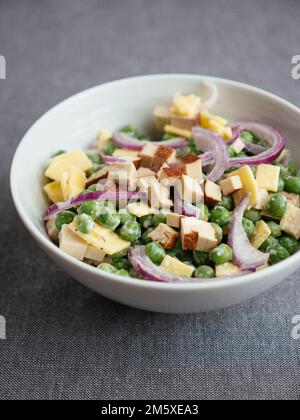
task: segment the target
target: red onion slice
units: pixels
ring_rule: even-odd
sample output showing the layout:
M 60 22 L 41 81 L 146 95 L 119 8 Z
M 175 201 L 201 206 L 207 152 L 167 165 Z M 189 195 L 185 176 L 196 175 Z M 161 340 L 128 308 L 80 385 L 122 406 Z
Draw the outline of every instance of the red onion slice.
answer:
M 219 92 L 217 87 L 216 84 L 210 81 L 206 81 L 202 83 L 207 89 L 209 91 L 209 95 L 207 99 L 201 103 L 200 104 L 200 110 L 208 110 L 213 107 L 217 103 L 219 96 Z
M 247 270 L 251 270 L 261 266 L 267 263 L 269 258 L 269 254 L 263 253 L 254 248 L 251 244 L 245 231 L 242 223 L 243 219 L 244 213 L 249 203 L 250 195 L 251 194 L 247 194 L 238 207 L 234 210 L 229 228 L 228 243 L 232 248 L 233 252 L 233 263 L 242 269 Z
M 174 197 L 174 212 L 187 217 L 199 217 L 201 213 L 200 209 L 188 202 L 183 200 L 182 199 L 176 191 L 175 190 Z
M 136 271 L 143 279 L 153 281 L 169 283 L 186 283 L 209 282 L 214 282 L 220 279 L 215 278 L 211 279 L 206 279 L 186 277 L 176 277 L 163 271 L 150 260 L 146 254 L 144 246 L 135 246 L 129 250 L 128 256 L 130 261 L 132 265 Z M 249 274 L 253 272 L 253 270 L 246 270 L 232 277 Z
M 241 127 L 245 130 L 252 132 L 259 137 L 267 141 L 271 146 L 269 149 L 265 149 L 260 151 L 259 155 L 252 157 L 248 157 L 234 158 L 230 159 L 230 165 L 235 166 L 251 165 L 256 166 L 262 164 L 270 164 L 274 162 L 282 152 L 286 144 L 286 140 L 282 134 L 272 127 L 261 123 L 248 121 L 239 121 L 234 124 Z
M 118 163 L 127 163 L 128 161 L 127 159 L 123 158 L 119 158 L 111 156 L 103 155 L 101 157 L 103 161 L 106 165 L 110 165 Z
M 192 132 L 196 147 L 201 151 L 206 152 L 210 152 L 210 158 L 213 158 L 214 162 L 214 167 L 208 175 L 208 179 L 213 182 L 215 182 L 221 178 L 229 166 L 229 160 L 227 146 L 224 140 L 221 139 L 217 134 L 198 126 L 193 128 Z
M 169 140 L 157 142 L 151 142 L 143 140 L 138 140 L 129 135 L 130 134 L 120 132 L 116 132 L 113 137 L 113 140 L 116 146 L 120 148 L 125 149 L 137 151 L 141 151 L 145 145 L 149 143 L 153 143 L 156 145 L 162 145 L 178 150 L 183 149 L 188 146 L 188 142 L 186 139 L 179 137 L 175 137 Z
M 69 209 L 80 205 L 83 203 L 90 201 L 120 200 L 139 199 L 142 195 L 139 193 L 123 191 L 114 192 L 116 191 L 103 190 L 105 191 L 93 192 L 88 192 L 72 198 L 64 202 L 55 203 L 46 210 L 44 212 L 42 215 L 42 220 L 45 221 L 58 214 Z

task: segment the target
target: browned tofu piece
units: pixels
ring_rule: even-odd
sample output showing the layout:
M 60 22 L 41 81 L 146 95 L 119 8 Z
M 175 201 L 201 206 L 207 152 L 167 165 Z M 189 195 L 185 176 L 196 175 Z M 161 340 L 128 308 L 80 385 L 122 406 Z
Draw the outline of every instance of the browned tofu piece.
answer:
M 290 203 L 288 203 L 287 211 L 281 220 L 280 225 L 281 229 L 286 233 L 292 236 L 299 241 L 300 237 L 300 208 L 297 207 Z
M 104 168 L 97 171 L 88 178 L 86 182 L 86 188 L 97 183 L 98 182 L 103 179 L 106 179 L 108 176 L 109 171 L 109 167 L 107 166 L 104 167 Z
M 174 127 L 181 129 L 190 130 L 197 124 L 198 120 L 197 116 L 193 117 L 186 117 L 174 114 L 171 114 L 171 125 Z
M 181 225 L 181 220 L 184 216 L 181 215 L 176 213 L 170 213 L 168 214 L 167 215 L 167 224 L 171 227 L 175 228 L 180 229 Z
M 205 202 L 210 205 L 215 205 L 221 202 L 222 200 L 222 196 L 221 187 L 213 182 L 212 182 L 208 180 L 205 183 Z
M 173 206 L 173 202 L 170 199 L 170 190 L 165 186 L 157 181 L 152 183 L 150 189 L 149 194 L 149 198 L 151 206 L 154 209 L 164 209 L 169 210 Z
M 159 130 L 163 130 L 165 126 L 165 125 L 169 125 L 171 121 L 171 115 L 170 108 L 165 106 L 163 106 L 159 105 L 155 107 L 153 114 L 154 121 L 156 125 Z
M 167 163 L 173 160 L 176 156 L 176 152 L 174 149 L 161 145 L 157 148 L 157 149 L 154 155 L 153 162 L 152 164 L 154 169 L 158 169 L 165 163 Z
M 143 148 L 140 153 L 141 161 L 141 167 L 146 168 L 152 169 L 154 157 L 158 148 L 158 146 L 154 144 L 149 142 Z
M 143 192 L 148 193 L 149 190 L 152 184 L 158 182 L 156 177 L 154 176 L 146 176 L 148 177 L 143 177 L 138 179 L 137 182 L 137 187 L 139 191 Z
M 180 163 L 181 165 L 184 169 L 186 174 L 191 177 L 199 180 L 203 178 L 202 165 L 201 157 L 200 159 L 196 154 L 191 153 L 187 155 L 180 159 Z
M 283 193 L 287 199 L 289 203 L 294 205 L 296 207 L 300 207 L 300 196 L 297 194 L 285 192 L 283 192 Z
M 205 252 L 209 252 L 213 249 L 218 245 L 218 239 L 217 241 L 215 230 L 211 224 L 207 222 L 192 217 L 190 218 L 183 218 L 181 221 L 181 235 L 182 245 L 184 250 L 195 250 Z
M 174 248 L 176 245 L 178 241 L 180 236 L 178 232 L 174 229 L 166 224 L 161 223 L 155 230 L 151 232 L 148 236 L 152 241 L 157 242 L 163 246 L 166 250 L 170 250 Z
M 156 175 L 155 172 L 148 168 L 140 167 L 137 171 L 137 176 L 138 178 L 142 178 L 151 176 L 155 176 Z
M 185 201 L 195 203 L 199 203 L 203 202 L 204 197 L 204 193 L 200 184 L 197 180 L 189 176 L 183 174 L 182 179 L 182 197 Z
M 108 180 L 109 182 L 113 182 L 120 186 L 122 190 L 127 190 L 128 188 L 132 190 L 136 188 L 137 182 L 137 170 L 132 162 L 125 163 L 118 163 L 111 165 L 109 169 Z
M 166 168 L 162 168 L 162 172 L 160 178 L 158 179 L 171 178 L 177 178 L 181 179 L 184 174 L 184 169 L 180 167 L 176 168 L 170 168 L 164 167 Z
M 243 188 L 243 185 L 239 176 L 237 175 L 238 176 L 233 176 L 229 178 L 222 180 L 219 184 L 222 190 L 222 192 L 224 196 L 228 196 L 235 193 Z

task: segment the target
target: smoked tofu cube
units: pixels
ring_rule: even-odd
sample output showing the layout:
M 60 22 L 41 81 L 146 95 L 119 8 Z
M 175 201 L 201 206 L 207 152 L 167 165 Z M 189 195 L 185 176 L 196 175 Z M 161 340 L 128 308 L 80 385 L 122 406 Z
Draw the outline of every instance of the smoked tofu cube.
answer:
M 262 164 L 257 167 L 256 179 L 258 187 L 261 188 L 265 189 L 271 192 L 277 192 L 278 190 L 279 181 L 280 177 L 280 167 L 272 165 L 264 164 Z
M 101 180 L 106 179 L 108 176 L 109 168 L 110 167 L 106 166 L 105 167 L 97 171 L 90 176 L 86 181 L 86 188 L 87 188 L 92 185 L 97 183 Z
M 300 207 L 300 196 L 297 194 L 285 192 L 283 192 L 284 195 L 287 199 L 289 203 L 294 205 L 296 207 Z
M 181 234 L 182 246 L 184 250 L 195 250 L 205 252 L 209 252 L 213 249 L 218 245 L 218 241 L 216 237 L 216 233 L 214 228 L 210 223 L 200 220 L 196 218 L 191 217 L 189 218 L 182 218 L 181 223 Z
M 239 176 L 238 175 L 222 180 L 220 183 L 220 187 L 224 196 L 228 196 L 235 193 L 243 188 L 243 185 Z
M 208 180 L 205 183 L 205 202 L 211 205 L 215 205 L 221 202 L 222 200 L 222 194 L 221 187 L 213 182 L 212 182 Z
M 81 238 L 76 235 L 70 228 L 70 225 L 63 225 L 61 231 L 59 235 L 59 246 L 62 251 L 75 258 L 80 261 L 84 259 L 88 248 L 88 244 Z
M 201 100 L 200 101 L 200 97 L 193 95 L 190 95 L 186 96 L 176 96 L 173 100 L 172 106 L 171 109 L 171 113 L 177 115 L 185 117 L 194 117 L 198 114 Z
M 155 107 L 153 114 L 154 121 L 158 129 L 163 130 L 165 126 L 166 125 L 170 124 L 171 120 L 171 115 L 170 108 L 165 106 L 164 106 L 159 105 Z
M 173 275 L 177 277 L 192 277 L 193 273 L 195 269 L 194 267 L 183 263 L 177 259 L 169 256 L 170 255 L 167 255 L 162 262 L 160 266 L 161 270 L 162 270 L 166 273 Z
M 151 169 L 153 166 L 153 162 L 156 152 L 158 148 L 159 147 L 152 143 L 147 143 L 140 152 L 139 156 L 141 157 L 141 167 Z
M 169 250 L 173 249 L 176 245 L 178 241 L 180 236 L 178 232 L 171 227 L 166 224 L 161 223 L 155 230 L 151 232 L 148 236 L 152 241 L 157 242 L 161 245 L 167 250 Z
M 224 263 L 226 264 L 218 265 L 216 267 L 216 277 L 221 278 L 221 277 L 225 277 L 236 276 L 241 273 L 241 272 L 240 268 L 231 263 Z
M 158 174 L 159 179 L 161 180 L 167 178 L 174 178 L 181 179 L 182 177 L 185 173 L 183 169 L 184 168 L 177 167 L 179 168 L 170 168 L 164 167 L 166 168 L 162 168 L 161 173 L 162 174 Z
M 137 179 L 137 171 L 134 164 L 131 162 L 127 162 L 125 163 L 118 163 L 111 165 L 109 169 L 108 180 L 118 184 L 120 186 L 122 186 L 121 190 L 127 190 L 128 188 L 132 190 L 136 189 Z
M 183 129 L 170 125 L 166 125 L 164 129 L 165 133 L 174 135 L 175 136 L 183 137 L 189 139 L 192 137 L 192 134 L 190 130 Z
M 128 204 L 127 208 L 130 214 L 131 214 L 139 218 L 152 214 L 153 214 L 154 211 L 145 203 L 141 202 L 137 203 L 132 203 Z
M 287 211 L 281 220 L 280 226 L 283 231 L 298 240 L 300 239 L 300 208 L 297 207 L 290 203 L 288 203 Z
M 186 201 L 192 203 L 202 203 L 204 198 L 204 194 L 202 188 L 200 184 L 197 180 L 186 175 L 182 175 L 182 185 L 183 193 L 182 198 Z
M 95 265 L 99 265 L 103 261 L 105 257 L 105 253 L 103 251 L 96 248 L 92 246 L 88 246 L 87 251 L 85 255 L 85 258 L 91 260 Z
M 250 204 L 253 208 L 256 205 L 258 197 L 258 188 L 257 183 L 252 170 L 249 166 L 244 166 L 228 175 L 228 179 L 234 176 L 239 176 L 243 186 L 241 190 L 238 192 L 242 198 L 243 199 L 249 192 L 250 194 Z
M 52 159 L 48 168 L 45 173 L 46 177 L 47 177 L 56 181 L 60 181 L 62 173 L 67 172 L 71 164 L 72 165 L 80 169 L 85 172 L 89 170 L 94 166 L 90 160 L 84 152 L 80 150 L 76 150 L 74 151 L 65 153 L 58 156 Z
M 268 202 L 269 196 L 268 191 L 265 189 L 260 188 L 259 187 L 258 192 L 257 202 L 254 208 L 258 210 L 265 210 Z
M 137 182 L 137 187 L 139 191 L 143 192 L 148 193 L 150 188 L 153 183 L 156 183 L 157 185 L 158 181 L 157 178 L 154 176 L 146 176 L 148 177 L 139 178 Z
M 60 181 L 61 188 L 64 200 L 68 200 L 72 198 L 77 196 L 85 190 L 86 183 L 87 179 L 84 171 L 77 167 L 73 165 L 69 165 L 66 171 L 61 174 Z
M 169 124 L 174 127 L 181 129 L 188 130 L 190 131 L 194 125 L 195 126 L 197 123 L 197 116 L 193 117 L 188 117 L 180 116 L 173 114 L 172 113 L 170 123 L 168 123 L 165 125 Z
M 267 223 L 261 220 L 256 223 L 256 228 L 255 233 L 251 241 L 252 245 L 256 248 L 259 249 L 264 242 L 270 237 L 272 233 L 271 230 L 267 224 Z
M 98 147 L 99 149 L 103 149 L 107 144 L 110 139 L 112 138 L 113 134 L 110 130 L 102 130 L 99 134 L 97 139 L 98 141 Z
M 151 207 L 155 209 L 164 209 L 168 210 L 169 209 L 173 206 L 173 203 L 170 199 L 170 189 L 165 186 L 157 181 L 157 182 L 151 184 L 150 191 L 150 196 L 149 196 Z
M 213 227 L 210 223 L 204 221 L 200 221 L 198 225 L 198 240 L 196 248 L 196 251 L 209 252 L 213 250 L 218 245 L 218 241 L 216 237 L 216 233 L 214 228 Z
M 142 167 L 137 170 L 137 177 L 139 178 L 152 177 L 150 176 L 155 177 L 155 172 L 148 168 L 147 168 Z
M 58 243 L 59 241 L 59 232 L 56 227 L 55 221 L 56 217 L 54 217 L 49 219 L 46 225 L 46 229 L 49 236 L 55 243 Z
M 158 169 L 165 163 L 169 163 L 175 160 L 176 156 L 176 152 L 174 149 L 161 145 L 159 146 L 158 146 L 155 152 L 153 159 L 153 167 Z
M 241 138 L 237 138 L 231 145 L 230 147 L 238 154 L 244 150 L 246 146 L 245 147 L 245 143 L 242 140 Z
M 60 182 L 56 181 L 54 181 L 44 186 L 44 190 L 51 202 L 55 203 L 64 201 L 63 193 L 62 191 Z
M 181 219 L 185 216 L 180 215 L 176 213 L 171 213 L 167 214 L 167 224 L 171 227 L 179 229 L 181 228 Z
M 95 228 L 93 232 L 89 234 L 84 234 L 79 231 L 77 227 L 77 218 L 75 218 L 72 224 L 68 225 L 72 232 L 88 244 L 93 246 L 99 250 L 103 251 L 107 255 L 113 255 L 122 251 L 124 251 L 130 247 L 130 242 L 125 241 L 114 232 L 109 229 L 103 227 L 96 223 Z
M 184 168 L 186 175 L 198 180 L 202 180 L 203 178 L 202 167 L 202 163 L 201 158 L 199 158 L 196 154 L 190 153 L 180 159 L 180 163 L 183 168 Z

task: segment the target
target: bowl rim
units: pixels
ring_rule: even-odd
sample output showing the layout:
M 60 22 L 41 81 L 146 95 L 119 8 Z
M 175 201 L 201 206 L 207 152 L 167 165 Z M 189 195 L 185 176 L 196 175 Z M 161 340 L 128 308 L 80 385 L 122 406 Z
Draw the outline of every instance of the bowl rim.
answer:
M 171 73 L 169 74 L 156 74 L 136 76 L 115 80 L 94 86 L 73 95 L 54 106 L 37 119 L 27 131 L 20 142 L 16 150 L 12 161 L 10 173 L 10 186 L 12 198 L 19 217 L 33 238 L 40 244 L 59 259 L 64 260 L 80 270 L 85 270 L 93 275 L 99 275 L 99 278 L 103 277 L 123 285 L 126 284 L 130 286 L 155 289 L 182 290 L 188 291 L 193 290 L 205 290 L 231 287 L 263 280 L 267 272 L 269 275 L 282 273 L 283 279 L 286 268 L 296 264 L 300 257 L 300 252 L 299 252 L 280 263 L 263 270 L 246 275 L 224 278 L 202 280 L 198 282 L 174 283 L 159 282 L 141 279 L 137 279 L 104 272 L 103 273 L 95 267 L 77 260 L 73 257 L 63 252 L 49 239 L 42 234 L 34 224 L 24 208 L 18 195 L 17 180 L 17 165 L 25 145 L 30 138 L 31 132 L 41 121 L 53 113 L 60 111 L 78 101 L 87 97 L 96 90 L 107 89 L 113 86 L 141 80 L 170 79 L 170 78 L 178 80 L 188 79 L 198 81 L 202 81 L 207 80 L 232 86 L 265 96 L 278 103 L 278 102 L 300 115 L 300 110 L 297 106 L 286 100 L 261 88 L 255 87 L 248 84 L 218 77 L 213 77 L 204 75 L 192 74 Z

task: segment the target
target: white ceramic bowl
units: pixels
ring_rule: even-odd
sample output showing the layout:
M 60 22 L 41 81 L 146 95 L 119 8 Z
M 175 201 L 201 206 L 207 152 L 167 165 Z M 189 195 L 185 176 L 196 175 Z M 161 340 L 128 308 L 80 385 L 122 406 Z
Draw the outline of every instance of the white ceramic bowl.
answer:
M 126 278 L 104 273 L 61 252 L 48 238 L 40 216 L 42 212 L 48 205 L 42 190 L 45 180 L 43 175 L 45 162 L 58 149 L 71 150 L 78 147 L 86 148 L 102 128 L 116 129 L 127 123 L 132 123 L 145 130 L 152 129 L 151 113 L 155 105 L 168 103 L 175 92 L 204 94 L 203 81 L 208 79 L 217 85 L 219 92 L 219 100 L 213 111 L 230 119 L 245 118 L 268 123 L 278 128 L 287 136 L 289 146 L 300 164 L 300 151 L 298 146 L 300 113 L 299 109 L 282 99 L 259 89 L 231 81 L 194 75 L 155 75 L 121 80 L 98 86 L 78 94 L 56 106 L 37 121 L 27 133 L 16 151 L 11 170 L 11 190 L 16 208 L 24 224 L 41 248 L 68 273 L 89 288 L 106 297 L 130 306 L 152 311 L 170 313 L 190 313 L 214 310 L 237 304 L 270 288 L 293 273 L 300 265 L 299 253 L 281 263 L 266 270 L 243 277 L 191 284 L 166 284 Z

